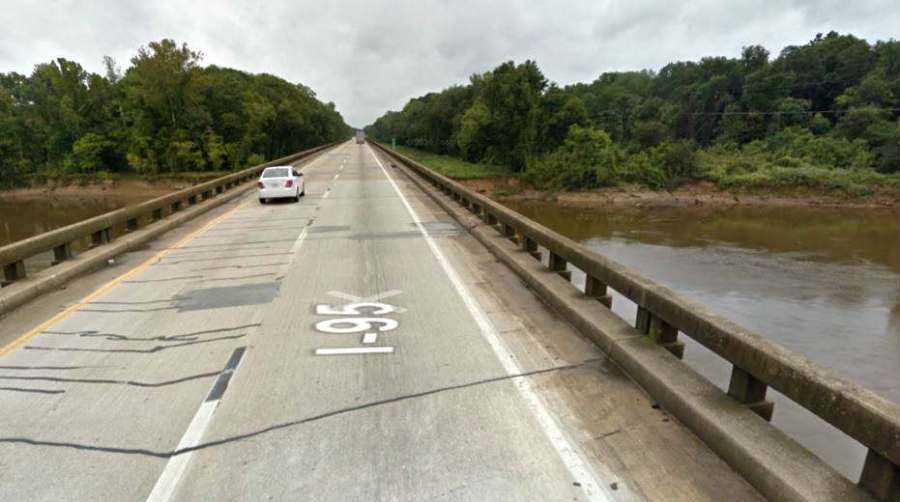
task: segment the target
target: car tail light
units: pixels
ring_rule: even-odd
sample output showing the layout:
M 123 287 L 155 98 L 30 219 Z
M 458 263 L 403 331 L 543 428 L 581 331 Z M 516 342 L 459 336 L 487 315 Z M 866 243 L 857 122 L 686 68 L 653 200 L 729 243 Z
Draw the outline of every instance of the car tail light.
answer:
M 293 185 L 293 181 L 292 179 L 288 179 L 287 181 L 286 179 L 285 186 L 287 188 L 291 188 Z
M 264 183 L 262 181 L 258 181 L 257 184 L 257 185 L 259 189 L 263 189 L 264 187 Z

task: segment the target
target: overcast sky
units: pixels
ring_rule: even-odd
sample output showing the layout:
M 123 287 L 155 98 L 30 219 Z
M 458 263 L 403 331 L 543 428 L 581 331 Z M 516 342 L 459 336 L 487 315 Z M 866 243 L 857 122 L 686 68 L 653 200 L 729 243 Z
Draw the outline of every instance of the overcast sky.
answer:
M 48 0 L 15 2 L 0 0 L 0 72 L 30 73 L 34 64 L 60 57 L 76 60 L 92 71 L 102 72 L 102 56 L 111 55 L 124 69 L 141 44 L 170 37 L 204 53 L 204 63 L 228 66 L 252 72 L 268 72 L 312 87 L 323 101 L 333 101 L 350 125 L 364 126 L 389 109 L 399 109 L 408 98 L 467 81 L 471 73 L 487 71 L 503 61 L 535 59 L 548 78 L 561 84 L 592 80 L 604 71 L 659 68 L 669 62 L 713 55 L 737 56 L 744 45 L 762 44 L 775 55 L 785 45 L 804 44 L 818 32 L 849 32 L 872 41 L 900 37 L 900 6 L 896 0 L 731 0 L 664 1 L 660 0 L 519 2 L 511 0 L 469 1 L 289 1 L 130 1 Z

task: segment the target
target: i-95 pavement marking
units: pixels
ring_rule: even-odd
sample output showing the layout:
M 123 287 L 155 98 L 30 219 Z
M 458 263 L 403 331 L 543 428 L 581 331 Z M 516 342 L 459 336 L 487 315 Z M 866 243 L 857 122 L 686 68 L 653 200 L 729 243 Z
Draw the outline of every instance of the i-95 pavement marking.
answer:
M 578 481 L 582 490 L 590 501 L 612 501 L 613 494 L 606 489 L 610 483 L 598 484 L 593 471 L 563 432 L 534 390 L 529 380 L 525 377 L 516 377 L 511 380 L 565 466 L 574 479 Z M 500 337 L 494 325 L 469 291 L 452 265 L 443 254 L 394 180 L 370 146 L 366 144 L 367 148 L 399 197 L 431 251 L 478 326 L 483 336 L 491 347 L 507 374 L 512 375 L 519 375 L 523 373 L 514 356 Z

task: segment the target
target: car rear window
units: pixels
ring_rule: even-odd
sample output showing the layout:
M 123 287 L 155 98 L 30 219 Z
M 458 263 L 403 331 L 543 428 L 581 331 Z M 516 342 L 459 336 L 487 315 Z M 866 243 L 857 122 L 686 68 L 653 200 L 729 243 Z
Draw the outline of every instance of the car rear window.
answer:
M 262 177 L 264 178 L 289 177 L 289 172 L 288 168 L 276 168 L 274 169 L 268 169 L 264 171 Z

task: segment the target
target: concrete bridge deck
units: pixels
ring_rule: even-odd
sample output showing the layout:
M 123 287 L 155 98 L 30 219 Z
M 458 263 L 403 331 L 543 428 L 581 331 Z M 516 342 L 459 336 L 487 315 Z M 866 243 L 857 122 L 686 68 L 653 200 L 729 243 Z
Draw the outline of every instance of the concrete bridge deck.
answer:
M 154 241 L 148 248 L 121 256 L 114 265 L 80 279 L 5 316 L 0 327 L 0 419 L 0 500 L 723 500 L 760 500 L 758 493 L 684 426 L 661 410 L 593 345 L 535 297 L 514 275 L 427 196 L 366 146 L 346 142 L 306 163 L 307 196 L 299 203 L 258 204 L 251 192 Z

